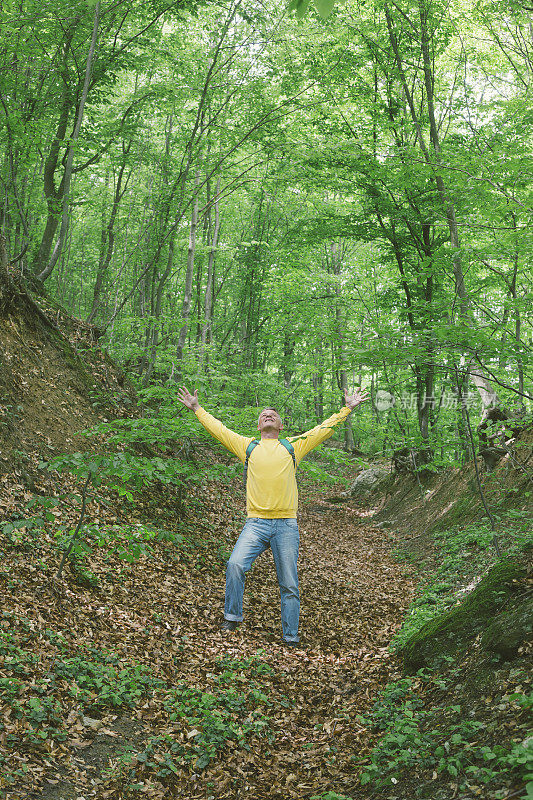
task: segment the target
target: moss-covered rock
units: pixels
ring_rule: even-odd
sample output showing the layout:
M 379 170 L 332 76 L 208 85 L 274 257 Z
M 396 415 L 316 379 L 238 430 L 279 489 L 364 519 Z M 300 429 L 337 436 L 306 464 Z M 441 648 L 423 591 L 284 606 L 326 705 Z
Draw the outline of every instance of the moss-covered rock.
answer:
M 487 650 L 498 654 L 505 659 L 511 659 L 516 656 L 520 646 L 533 638 L 533 597 L 520 595 L 493 620 L 483 634 L 481 640 L 482 646 Z
M 410 637 L 400 651 L 406 672 L 414 672 L 422 667 L 432 665 L 444 656 L 453 654 L 463 649 L 493 623 L 495 617 L 522 588 L 522 579 L 526 573 L 525 568 L 512 559 L 506 559 L 494 566 L 472 591 L 457 606 L 427 622 L 420 630 Z

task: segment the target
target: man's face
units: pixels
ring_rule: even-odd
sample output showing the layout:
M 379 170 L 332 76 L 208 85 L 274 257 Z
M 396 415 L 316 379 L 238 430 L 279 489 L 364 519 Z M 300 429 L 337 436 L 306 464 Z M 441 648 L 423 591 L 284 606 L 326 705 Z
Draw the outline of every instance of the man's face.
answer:
M 279 432 L 283 427 L 282 421 L 278 413 L 273 409 L 265 408 L 260 414 L 258 420 L 258 430 L 262 432 Z

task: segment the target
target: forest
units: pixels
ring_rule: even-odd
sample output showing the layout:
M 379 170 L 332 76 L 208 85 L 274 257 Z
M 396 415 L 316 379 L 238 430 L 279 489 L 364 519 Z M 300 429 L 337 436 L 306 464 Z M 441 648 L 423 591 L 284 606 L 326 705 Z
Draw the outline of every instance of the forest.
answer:
M 525 0 L 161 0 L 5 0 L 0 7 L 0 575 L 3 587 L 0 627 L 0 787 L 7 800 L 171 798 L 249 800 L 532 800 L 533 738 L 526 725 L 533 698 L 530 681 L 533 415 L 533 103 L 533 7 Z M 270 556 L 259 559 L 245 587 L 249 619 L 239 631 L 221 634 L 225 566 L 244 521 L 242 466 L 214 441 L 183 404 L 182 386 L 198 393 L 200 405 L 231 429 L 252 439 L 261 409 L 277 410 L 289 437 L 312 430 L 362 390 L 369 395 L 298 468 L 303 630 L 301 655 L 281 647 L 277 577 Z
M 355 433 L 346 427 L 346 445 L 372 451 L 410 445 L 433 466 L 460 460 L 469 449 L 461 408 L 463 394 L 476 415 L 500 393 L 507 408 L 530 411 L 531 295 L 531 11 L 520 4 L 379 4 L 340 4 L 325 20 L 311 10 L 299 16 L 276 4 L 80 4 L 6 6 L 2 28 L 3 258 L 81 319 L 97 326 L 108 348 L 147 389 L 164 386 L 169 395 L 179 376 L 196 381 L 227 413 L 277 399 L 290 423 L 300 427 L 320 417 L 343 387 L 364 384 L 381 393 Z

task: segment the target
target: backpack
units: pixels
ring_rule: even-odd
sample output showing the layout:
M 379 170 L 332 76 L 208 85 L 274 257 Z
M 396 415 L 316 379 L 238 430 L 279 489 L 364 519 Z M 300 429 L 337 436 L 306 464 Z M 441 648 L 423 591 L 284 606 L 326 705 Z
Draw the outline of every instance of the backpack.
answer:
M 248 444 L 246 451 L 246 455 L 244 467 L 243 483 L 246 487 L 248 466 L 249 459 L 252 452 L 259 443 L 260 439 L 254 439 Z M 292 457 L 294 468 L 296 472 L 297 467 L 293 445 L 286 439 L 278 439 L 279 443 L 289 452 Z

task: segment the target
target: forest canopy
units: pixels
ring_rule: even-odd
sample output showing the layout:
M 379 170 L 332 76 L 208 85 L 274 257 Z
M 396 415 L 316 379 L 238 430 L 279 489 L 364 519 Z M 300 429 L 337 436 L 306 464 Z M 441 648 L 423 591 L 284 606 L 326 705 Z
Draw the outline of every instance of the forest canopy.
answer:
M 451 462 L 468 452 L 465 409 L 478 421 L 490 406 L 504 406 L 508 415 L 530 412 L 532 257 L 532 109 L 533 44 L 530 11 L 523 3 L 457 0 L 444 6 L 431 0 L 328 3 L 220 2 L 79 2 L 22 0 L 3 4 L 1 24 L 0 115 L 2 203 L 2 281 L 15 271 L 35 293 L 44 292 L 94 328 L 106 346 L 154 402 L 173 409 L 178 382 L 194 382 L 208 405 L 236 424 L 248 425 L 259 405 L 276 402 L 292 428 L 303 428 L 339 405 L 343 388 L 363 384 L 372 390 L 372 404 L 345 433 L 345 446 L 371 452 L 413 446 L 430 466 Z

